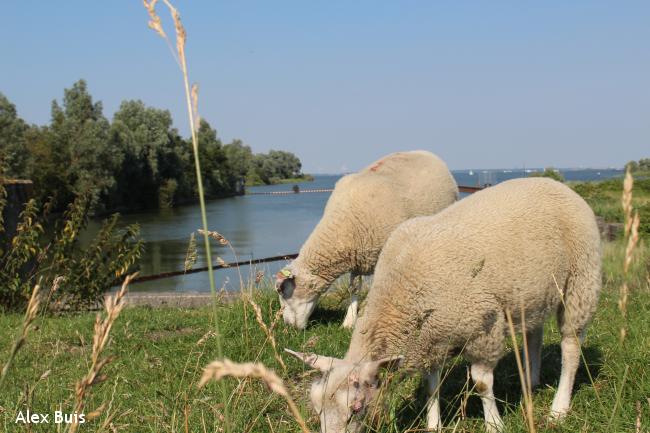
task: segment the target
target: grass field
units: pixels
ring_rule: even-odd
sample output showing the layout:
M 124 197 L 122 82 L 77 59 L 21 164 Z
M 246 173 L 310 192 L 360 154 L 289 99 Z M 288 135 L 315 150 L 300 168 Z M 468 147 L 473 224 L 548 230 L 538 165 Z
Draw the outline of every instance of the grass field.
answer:
M 134 308 L 124 310 L 112 329 L 112 339 L 105 352 L 116 358 L 104 369 L 105 381 L 92 387 L 85 416 L 98 409 L 98 417 L 81 426 L 81 431 L 132 432 L 224 432 L 224 405 L 214 382 L 200 390 L 196 386 L 203 367 L 217 357 L 210 308 L 190 310 Z M 628 310 L 629 329 L 626 343 L 619 343 L 618 332 L 622 322 L 617 305 L 623 247 L 619 242 L 605 245 L 604 289 L 599 308 L 584 345 L 584 363 L 579 370 L 571 414 L 562 425 L 554 426 L 545 422 L 559 374 L 560 364 L 559 337 L 553 320 L 547 324 L 543 357 L 542 384 L 534 396 L 537 431 L 560 432 L 633 432 L 639 415 L 642 433 L 650 430 L 650 290 L 648 286 L 648 249 L 642 245 L 641 255 L 632 269 L 631 293 Z M 74 384 L 89 370 L 95 312 L 56 317 L 41 317 L 15 361 L 0 395 L 0 432 L 26 431 L 41 432 L 65 431 L 65 426 L 52 424 L 25 425 L 13 423 L 19 410 L 46 413 L 72 408 Z M 276 371 L 285 381 L 311 429 L 318 430 L 318 422 L 307 402 L 307 390 L 313 374 L 295 359 L 281 354 L 288 368 L 285 373 L 275 358 L 271 345 L 256 321 L 250 305 L 238 300 L 218 306 L 218 318 L 224 337 L 224 354 L 234 361 L 260 361 Z M 288 412 L 285 402 L 256 380 L 227 379 L 230 432 L 298 432 L 299 428 Z M 274 332 L 279 347 L 342 356 L 346 350 L 350 333 L 339 327 L 344 311 L 340 296 L 334 292 L 317 311 L 308 330 L 298 331 L 287 327 L 278 319 Z M 423 431 L 425 394 L 418 376 L 389 379 L 382 415 L 373 421 L 375 432 Z M 446 431 L 468 432 L 481 431 L 483 426 L 481 405 L 467 381 L 467 364 L 456 358 L 443 375 L 442 400 Z M 495 371 L 495 391 L 508 431 L 526 431 L 520 405 L 521 389 L 514 357 L 511 350 Z M 22 322 L 22 314 L 0 316 L 0 362 L 4 363 Z M 260 289 L 254 300 L 261 307 L 267 326 L 272 323 L 279 305 L 275 294 Z
M 621 193 L 623 185 L 623 178 L 614 178 L 609 180 L 594 182 L 590 181 L 586 182 L 572 182 L 567 183 L 586 200 L 597 215 L 602 217 L 608 222 L 623 222 L 624 217 L 621 205 Z M 650 177 L 647 172 L 635 173 L 633 205 L 639 212 L 641 219 L 640 233 L 650 234 Z

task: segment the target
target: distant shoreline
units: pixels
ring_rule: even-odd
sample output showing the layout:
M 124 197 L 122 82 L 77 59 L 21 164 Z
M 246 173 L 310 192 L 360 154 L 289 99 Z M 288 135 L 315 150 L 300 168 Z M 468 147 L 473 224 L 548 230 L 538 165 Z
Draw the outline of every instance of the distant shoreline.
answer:
M 543 167 L 528 167 L 524 168 L 520 167 L 514 168 L 482 168 L 477 168 L 449 169 L 453 173 L 462 173 L 472 171 L 476 172 L 489 171 L 524 172 L 528 170 L 542 172 L 546 169 Z M 564 168 L 552 167 L 553 169 L 566 172 L 579 171 L 616 171 L 624 173 L 625 169 L 618 167 L 572 167 Z M 348 171 L 349 172 L 333 173 L 315 173 L 311 176 L 341 176 L 352 173 Z
M 315 179 L 314 175 L 309 174 L 305 174 L 300 177 L 289 178 L 283 179 L 275 179 L 271 181 L 271 183 L 256 182 L 254 183 L 247 183 L 245 187 L 254 187 L 275 185 L 296 183 L 311 182 Z

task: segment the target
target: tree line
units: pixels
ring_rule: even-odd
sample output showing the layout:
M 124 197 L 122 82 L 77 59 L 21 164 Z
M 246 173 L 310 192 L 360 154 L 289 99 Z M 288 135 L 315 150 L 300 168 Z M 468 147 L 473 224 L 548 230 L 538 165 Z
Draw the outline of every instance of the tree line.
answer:
M 5 165 L 7 177 L 32 179 L 36 197 L 41 203 L 54 196 L 56 209 L 63 209 L 81 194 L 87 194 L 92 198 L 93 208 L 98 212 L 163 207 L 194 201 L 198 196 L 190 141 L 179 134 L 168 110 L 149 107 L 139 100 L 124 100 L 110 122 L 104 115 L 102 103 L 93 101 L 84 80 L 78 80 L 71 88 L 65 89 L 62 101 L 52 101 L 50 124 L 41 126 L 30 125 L 18 116 L 15 106 L 0 92 L 0 157 Z M 231 196 L 244 193 L 244 185 L 269 184 L 289 179 L 304 179 L 301 162 L 293 153 L 273 150 L 266 153 L 254 154 L 250 147 L 238 140 L 223 144 L 207 120 L 201 120 L 198 132 L 202 174 L 207 196 L 212 198 Z
M 629 168 L 631 172 L 650 172 L 650 158 L 643 158 L 637 161 L 630 161 L 626 164 L 625 169 Z

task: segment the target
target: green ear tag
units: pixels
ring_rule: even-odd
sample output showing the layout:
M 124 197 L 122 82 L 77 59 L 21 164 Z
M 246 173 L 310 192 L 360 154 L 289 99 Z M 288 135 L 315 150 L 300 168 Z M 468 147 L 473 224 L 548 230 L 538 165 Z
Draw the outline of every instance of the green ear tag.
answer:
M 280 272 L 283 276 L 287 278 L 291 278 L 293 276 L 291 271 L 289 269 L 285 268 L 280 271 Z

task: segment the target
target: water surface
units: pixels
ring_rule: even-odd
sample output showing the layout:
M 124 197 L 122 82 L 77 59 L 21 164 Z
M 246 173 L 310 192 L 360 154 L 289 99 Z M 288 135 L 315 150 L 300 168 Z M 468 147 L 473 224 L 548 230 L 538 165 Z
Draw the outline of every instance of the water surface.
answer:
M 227 262 L 296 253 L 320 219 L 330 193 L 307 193 L 283 195 L 251 195 L 207 201 L 208 222 L 211 229 L 219 232 L 230 241 L 236 254 L 229 248 L 213 242 L 213 255 L 217 255 Z M 122 219 L 124 224 L 139 223 L 145 244 L 145 251 L 141 261 L 141 276 L 173 271 L 182 270 L 186 255 L 190 234 L 201 226 L 200 214 L 198 205 L 190 205 L 172 209 L 148 211 L 123 215 Z M 209 291 L 208 274 L 204 272 L 142 283 L 133 285 L 130 290 L 155 291 Z M 494 184 L 508 179 L 528 176 L 524 170 L 472 170 L 461 170 L 453 173 L 459 185 Z M 255 271 L 245 267 L 215 271 L 217 286 L 224 286 L 228 290 L 237 290 L 240 286 L 240 271 L 244 280 L 259 270 L 269 276 L 284 266 L 284 261 L 255 266 Z M 621 170 L 563 170 L 562 175 L 568 180 L 598 180 L 623 175 Z M 299 184 L 302 189 L 331 189 L 341 175 L 320 175 L 312 182 Z M 292 185 L 274 185 L 248 188 L 249 192 L 280 191 L 291 190 Z M 197 236 L 199 259 L 195 267 L 205 266 L 201 235 Z M 92 222 L 88 232 L 97 231 L 98 223 Z

